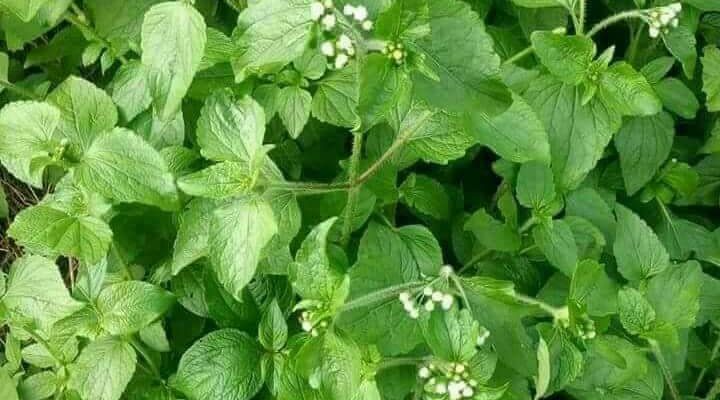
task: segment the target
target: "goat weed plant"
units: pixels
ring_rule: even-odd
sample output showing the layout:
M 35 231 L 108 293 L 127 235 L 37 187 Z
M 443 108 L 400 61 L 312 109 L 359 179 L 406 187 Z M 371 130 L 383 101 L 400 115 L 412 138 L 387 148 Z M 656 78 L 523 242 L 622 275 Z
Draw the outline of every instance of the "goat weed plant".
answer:
M 671 400 L 720 398 L 720 56 L 720 0 L 119 0 L 0 0 L 0 234 L 0 400 L 539 400 Z

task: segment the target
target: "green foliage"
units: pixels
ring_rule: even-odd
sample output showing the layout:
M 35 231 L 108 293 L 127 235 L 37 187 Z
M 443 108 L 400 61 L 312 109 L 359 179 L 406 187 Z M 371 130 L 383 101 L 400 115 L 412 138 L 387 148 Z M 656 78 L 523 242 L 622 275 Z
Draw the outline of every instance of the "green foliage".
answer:
M 719 1 L 443 0 L 166 0 L 0 0 L 0 331 L 0 400 L 537 400 L 545 398 L 588 400 L 712 400 L 719 393 L 720 327 L 720 118 L 720 5 Z

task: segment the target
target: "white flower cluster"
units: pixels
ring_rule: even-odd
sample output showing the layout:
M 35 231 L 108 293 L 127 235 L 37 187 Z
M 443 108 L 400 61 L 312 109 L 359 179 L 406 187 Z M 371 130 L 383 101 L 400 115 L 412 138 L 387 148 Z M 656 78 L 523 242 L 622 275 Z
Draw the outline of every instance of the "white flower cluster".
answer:
M 421 295 L 414 299 L 409 291 L 400 293 L 399 298 L 405 310 L 412 319 L 417 319 L 420 314 L 420 304 L 422 304 L 422 309 L 428 312 L 432 312 L 436 307 L 436 302 L 444 310 L 449 310 L 453 305 L 455 300 L 453 295 L 449 293 L 445 293 L 428 286 L 423 291 Z
M 683 8 L 680 2 L 653 9 L 649 12 L 647 21 L 649 25 L 649 34 L 651 38 L 657 38 L 661 32 L 666 33 L 670 32 L 668 27 L 677 27 L 679 23 L 678 16 Z
M 479 383 L 475 379 L 471 379 L 465 363 L 435 363 L 431 362 L 425 366 L 420 367 L 418 371 L 418 375 L 424 382 L 424 390 L 427 394 L 426 398 L 434 398 L 438 395 L 444 396 L 447 395 L 450 400 L 458 400 L 466 398 L 472 398 L 475 394 L 475 389 Z
M 361 5 L 357 6 L 349 5 L 349 4 L 344 6 L 343 10 L 343 14 L 349 17 L 351 17 L 357 22 L 358 22 L 363 30 L 368 31 L 372 30 L 373 26 L 373 22 L 367 19 L 368 17 L 368 11 L 366 7 Z
M 320 321 L 319 323 L 313 322 L 313 313 L 310 311 L 303 311 L 299 319 L 300 324 L 303 331 L 307 332 L 313 337 L 317 337 L 320 333 L 318 328 L 325 329 L 328 327 L 327 321 Z
M 327 57 L 330 62 L 329 67 L 336 69 L 340 69 L 344 67 L 356 53 L 355 47 L 350 37 L 345 34 L 341 34 L 336 40 L 332 41 L 333 40 L 324 41 L 320 47 L 321 53 Z
M 380 51 L 384 54 L 389 58 L 395 61 L 396 64 L 400 65 L 404 63 L 406 58 L 408 54 L 404 47 L 402 43 L 398 43 L 388 42 L 385 47 Z
M 320 22 L 324 30 L 329 31 L 335 27 L 337 23 L 337 19 L 334 13 L 334 5 L 332 0 L 326 0 L 322 2 L 318 1 L 314 2 L 310 5 L 310 10 L 312 19 Z

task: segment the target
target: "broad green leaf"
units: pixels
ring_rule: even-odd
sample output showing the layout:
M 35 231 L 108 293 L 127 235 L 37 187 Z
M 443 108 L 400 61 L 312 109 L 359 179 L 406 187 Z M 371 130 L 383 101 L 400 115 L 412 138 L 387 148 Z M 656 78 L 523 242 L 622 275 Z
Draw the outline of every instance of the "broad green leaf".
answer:
M 489 116 L 496 115 L 506 110 L 511 103 L 511 94 L 498 79 L 500 60 L 493 47 L 492 39 L 485 29 L 484 23 L 468 4 L 458 0 L 440 0 L 429 2 L 431 34 L 413 44 L 425 57 L 425 61 L 429 68 L 439 77 L 439 82 L 416 72 L 413 78 L 415 94 L 429 104 L 450 111 L 460 112 L 464 111 L 481 112 Z M 457 29 L 460 25 L 465 29 Z
M 704 50 L 704 54 L 701 60 L 703 69 L 702 68 L 703 91 L 706 96 L 706 106 L 709 111 L 713 112 L 720 111 L 720 50 L 715 46 L 707 46 Z
M 459 310 L 456 306 L 447 311 L 438 309 L 432 312 L 421 323 L 423 335 L 428 346 L 434 355 L 444 360 L 459 362 L 469 362 L 477 352 L 477 340 L 479 336 L 479 324 L 467 309 Z
M 442 263 L 442 252 L 438 242 L 427 228 L 417 225 L 403 226 L 395 229 L 376 223 L 371 223 L 360 241 L 357 262 L 350 270 L 350 290 L 349 301 L 390 287 L 419 280 L 422 273 L 435 276 Z M 338 324 L 361 344 L 375 344 L 383 354 L 394 355 L 410 351 L 422 341 L 422 337 L 419 325 L 407 315 L 398 299 L 394 297 L 388 300 L 342 314 Z
M 641 68 L 640 73 L 644 75 L 648 82 L 652 85 L 654 85 L 661 81 L 671 70 L 675 63 L 675 59 L 668 56 L 659 57 L 649 62 Z
M 242 300 L 242 291 L 254 276 L 258 264 L 262 256 L 262 250 L 277 232 L 277 223 L 271 207 L 265 200 L 253 195 L 238 198 L 214 211 L 210 221 L 208 254 L 213 269 L 219 281 L 226 290 L 238 300 Z
M 435 180 L 427 176 L 412 173 L 398 188 L 400 196 L 400 201 L 423 214 L 441 220 L 445 220 L 449 219 L 451 211 L 450 199 L 443 186 Z
M 282 311 L 278 305 L 277 301 L 274 298 L 266 310 L 260 322 L 259 328 L 259 341 L 267 351 L 280 351 L 286 344 L 288 337 L 288 327 Z
M 50 328 L 55 322 L 80 308 L 80 304 L 71 298 L 57 267 L 51 260 L 36 255 L 27 255 L 14 261 L 10 268 L 9 274 L 7 278 L 7 287 L 5 293 L 0 302 L 10 313 L 10 320 L 15 315 L 19 316 L 21 320 L 30 319 L 41 328 L 46 329 Z
M 230 90 L 221 90 L 216 92 L 207 99 L 203 107 L 197 125 L 197 141 L 201 148 L 201 154 L 206 158 L 216 161 L 241 161 L 248 162 L 254 159 L 257 153 L 261 149 L 265 132 L 265 117 L 262 107 L 248 96 L 236 101 Z
M 578 259 L 577 249 L 572 231 L 567 223 L 562 220 L 554 220 L 547 223 L 538 224 L 533 228 L 532 235 L 535 242 L 551 264 L 569 277 L 573 276 Z
M 596 53 L 596 48 L 594 43 L 591 39 L 584 36 L 568 36 L 556 33 L 544 31 L 535 31 L 531 36 L 532 45 L 541 62 L 552 74 L 565 83 L 576 85 L 584 79 L 587 71 Z
M 681 64 L 686 77 L 692 80 L 697 61 L 697 51 L 696 46 L 697 42 L 694 33 L 687 27 L 683 25 L 671 29 L 667 34 L 662 35 L 663 41 L 668 50 L 675 58 L 679 60 Z
M 118 54 L 122 54 L 131 49 L 138 48 L 141 42 L 141 33 L 144 14 L 155 4 L 162 2 L 162 0 L 87 0 L 82 3 L 87 10 L 90 18 L 93 22 L 94 31 L 102 38 L 109 42 L 113 51 Z
M 42 6 L 46 4 L 49 0 L 2 0 L 0 3 L 0 8 L 4 9 L 14 14 L 21 20 L 28 23 L 35 16 Z
M 57 128 L 58 134 L 70 141 L 70 148 L 75 156 L 81 156 L 101 134 L 114 128 L 118 119 L 117 109 L 111 98 L 107 93 L 90 82 L 78 77 L 71 76 L 62 83 L 48 95 L 47 101 L 60 111 L 60 122 Z
M 183 355 L 179 362 L 177 374 L 172 378 L 170 385 L 184 394 L 191 400 L 221 399 L 234 400 L 247 400 L 254 397 L 263 386 L 263 377 L 260 366 L 262 350 L 256 341 L 245 333 L 232 329 L 221 329 L 213 332 L 196 341 Z
M 534 81 L 526 93 L 529 102 L 543 122 L 549 136 L 552 164 L 556 184 L 563 190 L 571 189 L 577 186 L 594 167 L 615 132 L 621 127 L 620 115 L 595 98 L 585 105 L 582 104 L 582 93 L 580 88 L 565 84 L 549 76 L 542 76 Z
M 117 106 L 124 120 L 129 122 L 141 113 L 149 108 L 152 103 L 152 95 L 149 88 L 147 74 L 144 66 L 136 60 L 120 67 L 115 74 L 111 83 L 111 95 L 112 99 Z
M 636 335 L 642 335 L 651 331 L 655 322 L 656 316 L 655 312 L 650 304 L 639 291 L 630 287 L 627 287 L 619 291 L 618 298 L 618 308 L 620 320 L 624 328 L 630 333 Z
M 429 4 L 428 0 L 400 0 L 395 2 L 377 18 L 375 25 L 375 33 L 381 38 L 396 42 L 411 41 L 421 38 L 430 34 L 429 15 Z
M 146 70 L 156 112 L 161 119 L 168 120 L 179 110 L 183 99 L 200 65 L 204 52 L 206 41 L 206 26 L 202 15 L 188 3 L 180 2 L 165 2 L 153 6 L 145 13 L 142 28 L 142 63 Z
M 284 66 L 302 55 L 310 39 L 313 22 L 310 10 L 311 0 L 261 0 L 253 3 L 240 13 L 237 25 L 232 37 L 236 46 L 236 53 L 232 60 L 236 81 L 240 82 L 244 80 L 250 75 L 263 72 Z
M 57 391 L 58 380 L 55 374 L 50 371 L 44 371 L 29 376 L 20 383 L 18 390 L 21 399 L 26 400 L 41 400 L 51 397 Z
M 700 107 L 699 103 L 693 92 L 680 80 L 671 77 L 664 79 L 653 86 L 654 90 L 666 109 L 686 119 L 694 119 Z
M 353 128 L 357 126 L 359 122 L 359 117 L 357 112 L 359 93 L 359 88 L 358 63 L 353 62 L 341 69 L 329 72 L 321 80 L 317 81 L 317 89 L 313 95 L 312 106 L 312 115 L 319 120 L 342 127 Z
M 550 146 L 548 142 L 548 135 L 543 124 L 533 110 L 521 96 L 513 94 L 513 102 L 507 110 L 501 114 L 491 118 L 481 113 L 470 113 L 467 120 L 469 125 L 468 129 L 475 133 L 479 142 L 484 145 L 489 147 L 500 156 L 511 161 L 521 163 L 532 161 L 547 163 L 550 159 Z
M 24 209 L 16 215 L 13 222 L 8 230 L 8 234 L 15 239 L 18 243 L 34 253 L 50 257 L 56 257 L 60 255 L 76 257 L 83 261 L 90 263 L 95 263 L 105 256 L 109 248 L 112 238 L 112 232 L 108 224 L 99 218 L 89 215 L 77 215 L 42 204 Z
M 78 183 L 84 187 L 97 193 L 121 202 L 137 202 L 155 206 L 167 210 L 173 210 L 178 208 L 178 196 L 173 177 L 161 155 L 145 141 L 131 131 L 121 128 L 116 128 L 111 131 L 103 134 L 96 139 L 85 153 L 81 162 L 75 169 L 75 177 Z
M 329 302 L 344 279 L 343 274 L 328 253 L 328 233 L 338 218 L 332 218 L 314 227 L 303 241 L 295 256 L 295 260 L 290 266 L 290 280 L 295 290 L 302 298 Z
M 235 46 L 231 39 L 219 30 L 211 27 L 207 27 L 206 34 L 207 39 L 202 60 L 198 69 L 200 71 L 208 69 L 217 64 L 226 63 L 230 62 L 235 50 Z
M 636 116 L 647 116 L 654 115 L 662 110 L 662 104 L 652 88 L 643 75 L 638 72 L 630 65 L 624 62 L 619 62 L 611 66 L 600 75 L 598 83 L 598 95 L 607 106 L 615 110 L 623 115 Z
M 556 199 L 556 194 L 552 170 L 547 166 L 538 162 L 529 162 L 522 165 L 518 173 L 516 184 L 516 193 L 518 202 L 525 207 L 537 210 L 541 210 L 550 205 Z
M 398 103 L 403 104 L 410 93 L 411 83 L 409 77 L 405 71 L 393 63 L 385 56 L 376 53 L 369 55 L 359 67 L 360 71 L 359 76 L 360 86 L 357 107 L 357 112 L 360 118 L 363 130 L 367 130 L 382 121 Z
M 691 327 L 694 323 L 700 306 L 699 298 L 702 286 L 703 274 L 699 263 L 694 260 L 683 264 L 672 265 L 651 279 L 647 286 L 647 299 L 654 309 L 658 320 L 666 322 L 679 329 Z
M 17 390 L 15 381 L 13 379 L 5 369 L 0 368 L 0 395 L 3 399 L 12 400 L 20 400 Z
M 170 352 L 170 347 L 165 330 L 161 321 L 159 320 L 143 328 L 138 333 L 138 334 L 143 343 L 155 351 L 160 352 Z
M 92 342 L 83 349 L 79 357 L 68 367 L 69 375 L 68 388 L 76 391 L 82 399 L 105 400 L 118 400 L 125 390 L 132 377 L 136 367 L 136 355 L 131 345 L 116 338 L 108 337 Z
M 174 244 L 172 267 L 173 274 L 177 274 L 183 269 L 195 261 L 207 255 L 210 223 L 212 212 L 217 205 L 215 201 L 200 198 L 191 200 L 185 207 L 179 218 L 179 222 L 177 235 Z
M 497 220 L 487 213 L 483 208 L 474 213 L 464 224 L 464 230 L 471 232 L 478 241 L 485 247 L 494 250 L 506 252 L 513 252 L 520 249 L 521 239 L 517 231 L 512 227 Z
M 590 316 L 603 316 L 617 313 L 617 296 L 619 285 L 612 279 L 606 273 L 603 265 L 593 260 L 583 260 L 578 263 L 572 278 L 569 290 L 568 299 L 581 308 L 586 308 Z
M 544 396 L 548 390 L 550 384 L 551 374 L 551 367 L 552 369 L 548 346 L 544 338 L 540 337 L 538 341 L 537 356 L 538 370 L 537 375 L 534 380 L 535 380 L 536 391 L 534 399 L 538 400 Z
M 225 161 L 211 166 L 199 171 L 180 177 L 177 182 L 178 187 L 188 195 L 219 199 L 245 194 L 251 189 L 253 181 L 253 174 L 247 163 L 239 162 Z
M 327 400 L 338 400 L 345 399 L 348 394 L 357 392 L 360 387 L 362 366 L 361 351 L 357 344 L 347 337 L 338 333 L 332 331 L 325 334 L 320 349 L 320 364 L 317 369 L 317 373 L 319 378 L 319 390 Z
M 328 61 L 326 56 L 322 54 L 320 50 L 316 48 L 312 48 L 308 47 L 303 53 L 302 56 L 294 60 L 292 64 L 294 69 L 304 77 L 313 80 L 320 79 L 328 69 Z
M 297 86 L 289 86 L 280 90 L 278 101 L 278 113 L 280 118 L 290 134 L 291 138 L 297 138 L 301 133 L 309 118 L 311 110 L 312 97 L 309 92 Z
M 599 192 L 591 188 L 582 188 L 570 193 L 566 200 L 566 215 L 582 217 L 587 220 L 600 229 L 609 245 L 613 243 L 616 229 L 615 224 L 615 217 L 611 207 L 607 200 L 601 196 Z
M 100 323 L 104 330 L 113 335 L 125 335 L 134 333 L 146 327 L 165 313 L 175 301 L 175 297 L 170 293 L 157 286 L 145 282 L 135 281 L 127 281 L 108 286 L 101 291 L 97 301 L 97 310 L 99 314 Z
M 547 386 L 543 392 L 544 396 L 563 390 L 568 384 L 572 382 L 580 375 L 583 368 L 583 355 L 573 342 L 568 331 L 559 327 L 553 327 L 548 324 L 543 324 L 538 326 L 538 330 L 541 336 L 541 343 L 545 343 L 547 354 L 549 370 L 547 381 Z M 539 365 L 538 376 L 542 375 L 543 367 L 538 356 Z M 540 347 L 537 354 L 540 356 Z
M 613 250 L 617 263 L 619 272 L 628 280 L 635 281 L 648 278 L 661 272 L 669 266 L 669 255 L 664 247 L 650 227 L 632 211 L 619 204 L 616 207 L 617 222 L 616 235 Z
M 626 190 L 629 195 L 633 195 L 649 182 L 650 182 L 669 156 L 675 134 L 674 127 L 674 122 L 671 116 L 664 111 L 656 115 L 648 117 L 633 117 L 625 120 L 622 127 L 615 137 L 614 143 L 619 155 L 622 172 Z
M 30 101 L 8 103 L 0 111 L 0 159 L 5 167 L 20 179 L 35 186 L 41 186 L 42 171 L 47 163 L 33 165 L 33 159 L 48 159 L 56 150 L 60 144 L 61 138 L 57 130 L 60 123 L 60 113 L 58 109 L 46 103 Z M 40 179 L 31 179 L 32 176 L 39 176 Z M 16 168 L 11 168 L 11 164 L 15 164 Z

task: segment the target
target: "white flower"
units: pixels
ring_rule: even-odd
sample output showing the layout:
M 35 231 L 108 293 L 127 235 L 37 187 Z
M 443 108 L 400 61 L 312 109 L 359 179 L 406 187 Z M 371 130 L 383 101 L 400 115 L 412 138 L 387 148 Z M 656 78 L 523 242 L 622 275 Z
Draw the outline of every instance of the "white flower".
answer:
M 419 311 L 416 309 L 414 309 L 409 312 L 410 319 L 417 319 L 419 316 Z
M 334 44 L 330 41 L 324 41 L 321 46 L 321 50 L 322 54 L 328 57 L 333 57 L 335 54 L 335 48 Z
M 320 2 L 313 2 L 310 6 L 310 10 L 312 19 L 317 21 L 321 18 L 325 11 L 325 9 L 324 5 Z
M 652 38 L 656 38 L 659 36 L 659 32 L 660 32 L 658 28 L 651 26 L 649 28 L 649 36 Z
M 316 337 L 319 336 L 319 332 L 315 329 L 313 329 L 310 333 L 312 337 Z
M 355 11 L 355 7 L 349 4 L 348 4 L 344 6 L 343 10 L 343 14 L 347 16 L 349 16 L 353 15 Z
M 671 26 L 674 28 L 678 27 L 679 23 L 679 19 L 676 18 L 671 21 Z
M 406 291 L 405 292 L 401 292 L 399 295 L 399 300 L 404 303 L 405 303 L 409 302 L 410 298 L 410 293 Z
M 443 299 L 444 295 L 442 292 L 438 291 L 434 291 L 431 296 L 432 301 L 437 302 L 441 302 Z
M 403 58 L 403 54 L 402 50 L 398 49 L 397 49 L 392 52 L 392 57 L 397 61 L 399 61 Z
M 325 8 L 327 8 L 329 9 L 334 7 L 334 4 L 332 0 L 325 0 L 323 4 L 324 4 Z
M 365 6 L 359 5 L 361 6 L 357 6 L 354 10 L 353 16 L 356 21 L 361 22 L 366 20 L 368 16 L 368 12 Z
M 449 294 L 445 294 L 442 299 L 441 302 L 441 307 L 445 310 L 449 310 L 452 306 L 454 301 L 454 297 L 453 296 Z
M 336 44 L 339 49 L 347 50 L 351 48 L 353 48 L 353 43 L 350 37 L 345 34 L 341 34 L 338 38 L 336 42 Z
M 669 24 L 671 20 L 673 20 L 675 16 L 673 12 L 671 10 L 667 10 L 670 12 L 665 11 L 661 14 L 659 19 L 660 23 L 664 26 Z
M 368 31 L 372 30 L 373 26 L 373 22 L 369 20 L 365 20 L 361 25 L 363 30 Z
M 448 265 L 444 265 L 440 270 L 440 276 L 447 278 L 451 276 L 453 273 L 454 272 L 452 267 Z
M 418 374 L 419 377 L 425 379 L 429 378 L 431 374 L 430 370 L 426 367 L 423 367 L 419 369 Z
M 424 303 L 424 307 L 426 311 L 431 312 L 433 311 L 435 307 L 435 303 L 434 303 L 430 300 L 429 300 Z
M 455 368 L 455 372 L 457 373 L 461 373 L 465 371 L 465 366 L 462 364 L 458 363 Z
M 441 383 L 439 384 L 437 384 L 435 388 L 435 392 L 438 394 L 443 394 L 447 393 L 447 386 Z
M 474 394 L 473 388 L 467 387 L 463 389 L 462 394 L 465 397 L 472 397 Z
M 410 312 L 415 309 L 415 305 L 413 302 L 409 301 L 408 302 L 404 302 L 403 305 L 406 312 Z
M 433 289 L 430 287 L 425 287 L 423 291 L 423 294 L 426 296 L 431 296 L 433 292 Z
M 669 5 L 668 7 L 677 13 L 680 13 L 682 10 L 682 4 L 678 2 L 679 3 L 674 3 Z
M 335 27 L 336 23 L 336 19 L 335 15 L 331 14 L 327 14 L 322 18 L 321 23 L 323 26 L 325 30 L 330 30 Z
M 312 323 L 309 321 L 302 321 L 301 324 L 302 329 L 307 332 L 308 332 L 312 331 L 313 327 Z

